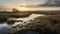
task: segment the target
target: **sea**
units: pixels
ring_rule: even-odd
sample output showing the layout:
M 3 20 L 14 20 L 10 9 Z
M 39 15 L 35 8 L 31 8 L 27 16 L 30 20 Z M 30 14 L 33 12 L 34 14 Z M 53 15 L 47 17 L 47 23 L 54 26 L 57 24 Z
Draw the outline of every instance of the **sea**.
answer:
M 0 34 L 12 34 L 12 30 L 7 30 L 7 26 L 8 27 L 12 26 L 6 23 L 7 22 L 3 22 L 1 23 L 0 24 Z M 20 19 L 24 21 L 30 20 L 40 16 L 46 16 L 43 14 L 33 14 L 28 17 L 24 18 L 16 18 L 16 20 L 20 20 Z M 28 31 L 25 32 L 28 34 L 40 34 L 38 32 Z M 16 24 L 16 23 L 15 22 L 15 24 Z M 18 24 L 19 24 L 19 23 L 18 22 Z

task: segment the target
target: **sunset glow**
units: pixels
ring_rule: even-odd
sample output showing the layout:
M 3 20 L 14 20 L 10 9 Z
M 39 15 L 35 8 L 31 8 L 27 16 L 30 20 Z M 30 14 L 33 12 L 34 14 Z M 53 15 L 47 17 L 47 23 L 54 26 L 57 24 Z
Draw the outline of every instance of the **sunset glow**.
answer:
M 40 5 L 42 4 L 45 4 L 46 3 L 49 4 L 47 3 L 48 1 L 45 0 L 0 0 L 0 6 L 1 8 L 0 8 L 0 11 L 4 11 L 5 9 L 6 11 L 12 11 L 13 8 L 14 8 L 20 11 L 37 11 L 37 10 L 40 10 L 41 11 L 41 10 L 44 10 L 45 11 L 45 10 L 60 10 L 60 7 L 41 7 Z M 34 7 L 36 4 L 38 7 Z M 51 1 L 53 2 L 52 0 Z M 53 3 L 52 4 L 53 4 Z M 57 4 L 57 3 L 56 3 Z M 34 6 L 33 5 L 34 5 Z M 39 5 L 39 6 L 38 5 Z M 2 7 L 1 6 L 2 6 Z M 3 9 L 2 8 L 3 8 Z M 1 9 L 2 9 L 2 10 Z
M 60 7 L 36 7 L 38 6 L 34 7 L 29 6 L 29 7 L 25 5 L 26 6 L 22 5 L 24 6 L 19 6 L 17 9 L 17 10 L 22 11 L 49 11 L 60 10 Z
M 25 7 L 18 7 L 17 10 L 22 11 L 26 11 L 28 9 Z

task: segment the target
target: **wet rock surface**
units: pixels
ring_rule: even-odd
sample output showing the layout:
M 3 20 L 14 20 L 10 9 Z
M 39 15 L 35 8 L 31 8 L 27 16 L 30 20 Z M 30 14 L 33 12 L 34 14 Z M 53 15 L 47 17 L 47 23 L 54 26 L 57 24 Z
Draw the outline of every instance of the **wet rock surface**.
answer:
M 40 17 L 34 18 L 35 20 L 33 20 L 30 22 L 29 23 L 25 23 L 25 25 L 22 24 L 22 25 L 19 24 L 16 27 L 12 27 L 12 28 L 14 31 L 13 31 L 13 34 L 17 34 L 17 33 L 20 34 L 21 31 L 22 34 L 25 34 L 27 30 L 29 32 L 29 29 L 30 31 L 39 32 L 37 34 L 39 33 L 39 34 L 60 34 L 59 32 L 60 32 L 60 26 L 59 25 L 60 25 L 60 22 L 57 21 L 55 24 L 53 21 L 56 19 L 56 20 L 58 19 L 59 20 L 60 18 L 56 16 L 40 16 Z M 54 19 L 52 19 L 54 17 Z M 23 31 L 25 31 L 25 33 Z M 59 18 L 59 19 L 58 18 Z M 54 23 L 54 24 L 53 23 Z

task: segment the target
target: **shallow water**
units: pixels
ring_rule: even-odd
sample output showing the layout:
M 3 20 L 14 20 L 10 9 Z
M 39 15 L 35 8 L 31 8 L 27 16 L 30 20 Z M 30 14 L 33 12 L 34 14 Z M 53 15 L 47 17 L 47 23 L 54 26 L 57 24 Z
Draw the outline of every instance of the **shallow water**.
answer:
M 11 34 L 11 31 L 7 30 L 8 24 L 6 23 L 1 23 L 0 26 L 0 34 Z
M 7 30 L 7 27 L 10 26 L 6 23 L 2 23 L 1 25 L 0 23 L 0 34 L 12 34 L 12 30 Z M 38 32 L 30 31 L 26 31 L 26 34 L 40 34 Z
M 0 34 L 11 34 L 12 30 L 6 30 L 8 29 L 6 28 L 11 26 L 5 22 L 4 23 L 0 23 Z M 33 14 L 28 17 L 26 18 L 19 18 L 15 19 L 18 20 L 23 19 L 21 20 L 25 21 L 35 18 L 39 16 L 45 16 L 43 15 L 37 14 Z M 39 33 L 31 31 L 26 31 L 27 34 L 39 34 Z

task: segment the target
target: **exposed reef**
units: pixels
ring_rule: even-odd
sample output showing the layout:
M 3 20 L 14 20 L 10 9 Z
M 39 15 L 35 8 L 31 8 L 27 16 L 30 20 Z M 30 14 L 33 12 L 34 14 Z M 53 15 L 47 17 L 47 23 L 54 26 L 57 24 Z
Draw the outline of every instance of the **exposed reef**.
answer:
M 16 26 L 12 27 L 13 31 L 12 34 L 18 34 L 16 33 L 21 34 L 26 34 L 26 31 L 32 30 L 31 31 L 39 32 L 41 34 L 60 34 L 60 16 L 54 15 L 50 16 L 41 16 L 33 19 L 36 19 L 31 21 L 32 22 L 26 23 L 23 25 L 24 24 L 19 25 L 19 24 Z

